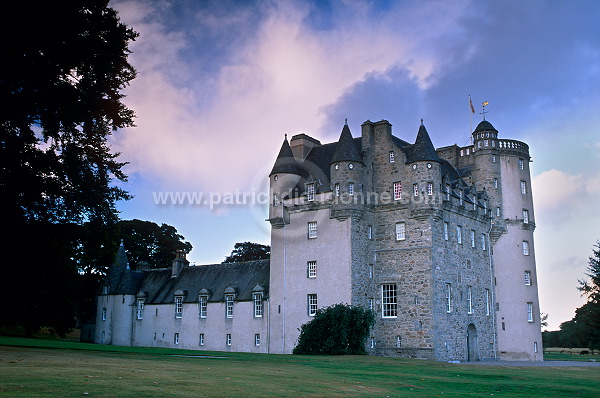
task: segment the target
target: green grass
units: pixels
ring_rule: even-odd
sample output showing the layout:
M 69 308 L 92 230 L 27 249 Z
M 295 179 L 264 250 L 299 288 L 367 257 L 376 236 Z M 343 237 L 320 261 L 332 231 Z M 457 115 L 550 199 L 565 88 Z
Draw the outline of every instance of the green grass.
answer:
M 170 349 L 108 346 L 56 340 L 41 340 L 10 337 L 0 337 L 0 397 L 266 397 L 504 397 L 599 397 L 600 367 L 517 367 L 451 364 L 447 363 L 366 356 L 307 356 L 209 352 Z M 192 358 L 172 355 L 199 355 Z M 207 358 L 206 355 L 220 356 L 225 358 Z

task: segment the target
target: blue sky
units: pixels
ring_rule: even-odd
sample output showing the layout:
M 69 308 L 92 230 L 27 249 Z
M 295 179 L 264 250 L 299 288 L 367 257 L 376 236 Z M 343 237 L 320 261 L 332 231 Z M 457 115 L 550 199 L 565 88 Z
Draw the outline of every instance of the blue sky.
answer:
M 487 118 L 499 131 L 500 137 L 522 140 L 530 145 L 536 225 L 535 242 L 541 310 L 549 315 L 550 330 L 569 319 L 583 302 L 576 288 L 578 278 L 582 278 L 594 243 L 600 238 L 600 29 L 600 1 L 540 1 L 372 1 L 350 0 L 328 1 L 257 1 L 132 0 L 111 2 L 124 22 L 140 33 L 129 58 L 140 74 L 126 90 L 126 104 L 137 112 L 136 127 L 117 132 L 110 143 L 120 153 L 130 179 L 124 187 L 136 197 L 118 206 L 124 219 L 136 218 L 173 225 L 194 247 L 188 258 L 198 264 L 221 262 L 231 251 L 235 242 L 248 241 L 269 244 L 269 226 L 264 205 L 223 204 L 212 207 L 200 204 L 158 204 L 155 199 L 159 192 L 192 192 L 224 197 L 262 191 L 285 134 L 306 133 L 326 143 L 338 138 L 346 117 L 353 136 L 358 136 L 364 120 L 390 120 L 394 135 L 413 143 L 422 117 L 436 147 L 468 144 L 471 129 L 482 119 L 480 114 L 471 115 L 467 103 L 470 94 L 478 113 L 482 101 L 489 101 Z

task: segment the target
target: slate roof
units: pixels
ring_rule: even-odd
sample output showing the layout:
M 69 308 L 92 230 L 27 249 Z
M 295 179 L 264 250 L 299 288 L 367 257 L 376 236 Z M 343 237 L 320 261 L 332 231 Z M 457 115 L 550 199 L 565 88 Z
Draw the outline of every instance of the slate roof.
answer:
M 185 293 L 183 302 L 197 302 L 200 290 L 205 289 L 210 291 L 209 301 L 224 301 L 225 288 L 234 287 L 236 294 L 235 301 L 247 301 L 252 299 L 252 290 L 259 285 L 267 294 L 269 283 L 269 260 L 257 260 L 244 262 L 194 266 L 187 266 L 183 268 L 177 277 L 171 277 L 171 268 L 149 270 L 143 271 L 144 275 L 143 280 L 139 289 L 146 293 L 146 304 L 165 304 L 174 302 L 175 292 L 180 289 Z
M 362 162 L 362 158 L 360 155 L 354 140 L 352 136 L 349 128 L 347 124 L 345 124 L 342 130 L 341 134 L 330 162 L 331 163 L 342 161 Z
M 437 153 L 428 133 L 424 125 L 421 124 L 414 144 L 405 149 L 405 152 L 407 156 L 407 163 L 410 163 L 418 161 L 430 161 L 441 162 L 441 160 Z
M 283 143 L 279 153 L 276 159 L 275 164 L 270 174 L 271 175 L 278 173 L 283 173 L 300 174 L 298 166 L 286 136 Z
M 486 120 L 483 120 L 483 121 L 479 123 L 475 130 L 476 131 L 497 131 L 493 126 L 491 123 Z

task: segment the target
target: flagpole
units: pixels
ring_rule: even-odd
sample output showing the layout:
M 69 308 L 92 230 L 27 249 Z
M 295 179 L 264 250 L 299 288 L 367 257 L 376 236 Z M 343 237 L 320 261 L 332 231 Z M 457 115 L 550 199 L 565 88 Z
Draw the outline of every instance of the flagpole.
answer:
M 472 126 L 472 116 L 474 112 L 473 104 L 472 103 L 471 97 L 469 94 L 469 107 L 470 113 L 469 111 L 470 118 L 469 135 L 471 143 L 472 144 L 473 144 L 472 139 L 472 135 L 473 131 Z

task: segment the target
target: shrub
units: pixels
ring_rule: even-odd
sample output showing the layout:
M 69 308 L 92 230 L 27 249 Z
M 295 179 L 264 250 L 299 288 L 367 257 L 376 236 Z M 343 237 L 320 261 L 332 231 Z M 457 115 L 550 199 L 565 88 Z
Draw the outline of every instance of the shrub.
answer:
M 365 342 L 371 328 L 375 321 L 372 311 L 359 307 L 355 307 L 343 304 L 337 304 L 317 310 L 312 320 L 301 326 L 297 344 L 293 351 L 294 354 L 333 355 L 366 355 Z

